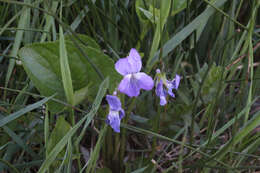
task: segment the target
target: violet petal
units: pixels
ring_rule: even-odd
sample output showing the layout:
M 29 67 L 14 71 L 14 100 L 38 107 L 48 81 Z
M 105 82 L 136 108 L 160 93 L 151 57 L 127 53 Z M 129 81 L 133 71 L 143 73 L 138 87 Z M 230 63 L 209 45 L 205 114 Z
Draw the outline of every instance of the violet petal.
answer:
M 172 97 L 173 97 L 174 99 L 175 95 L 172 91 L 172 88 L 168 88 L 168 94 Z
M 124 76 L 128 74 L 136 73 L 140 71 L 142 66 L 142 63 L 141 58 L 136 49 L 131 49 L 128 57 L 119 59 L 116 63 L 115 66 L 115 70 L 116 68 L 117 72 Z
M 172 97 L 175 97 L 174 92 L 173 94 L 172 89 L 175 89 L 175 81 L 174 80 L 170 81 L 166 80 L 166 85 L 168 94 Z
M 167 101 L 165 96 L 160 96 L 160 105 L 163 106 L 167 104 Z
M 128 58 L 127 56 L 128 60 L 128 61 L 131 66 L 131 73 L 135 73 L 140 72 L 142 65 L 141 57 L 140 56 L 136 49 L 132 48 L 130 51 Z
M 119 115 L 120 121 L 125 115 L 125 113 L 123 109 L 120 109 L 119 111 Z
M 118 87 L 118 89 L 120 92 L 125 94 L 129 96 L 129 97 L 138 96 L 140 92 L 140 88 L 138 84 L 138 81 L 133 77 L 134 76 L 130 74 L 125 76 L 124 77 L 121 81 Z
M 161 80 L 157 83 L 156 88 L 156 95 L 160 97 L 160 96 L 164 94 L 163 91 L 163 81 Z
M 156 95 L 160 97 L 160 105 L 163 106 L 167 103 L 166 97 L 166 93 L 163 87 L 163 81 L 161 80 L 157 83 L 156 90 Z
M 124 76 L 125 75 L 129 74 L 130 72 L 129 67 L 130 69 L 130 64 L 128 63 L 128 59 L 126 58 L 122 58 L 118 60 L 115 64 L 115 68 L 117 72 Z
M 145 90 L 151 90 L 153 88 L 154 84 L 154 82 L 152 78 L 146 74 L 142 72 L 140 72 L 135 74 L 134 75 L 135 79 L 138 80 L 139 87 Z
M 180 82 L 180 76 L 176 74 L 175 79 L 173 81 L 174 89 L 176 89 L 177 90 L 179 86 Z
M 118 97 L 116 96 L 111 95 L 107 95 L 106 98 L 107 101 L 109 105 L 111 110 L 117 111 L 121 110 L 121 103 Z
M 107 123 L 112 127 L 115 132 L 119 133 L 120 131 L 120 122 L 121 120 L 119 116 L 119 112 L 118 111 L 114 111 L 110 110 L 109 113 L 108 117 L 107 118 Z

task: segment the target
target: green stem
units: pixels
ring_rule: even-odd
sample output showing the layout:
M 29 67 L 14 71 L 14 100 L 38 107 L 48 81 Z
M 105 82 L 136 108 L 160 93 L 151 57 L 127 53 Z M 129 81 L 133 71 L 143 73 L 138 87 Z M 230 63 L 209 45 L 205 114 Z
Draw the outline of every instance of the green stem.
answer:
M 120 148 L 120 160 L 123 161 L 126 147 L 125 148 L 126 142 L 126 128 L 123 128 L 122 131 L 121 142 L 122 140 Z M 126 111 L 126 116 L 123 120 L 123 123 L 126 124 L 127 124 L 128 121 L 130 116 L 129 116 L 133 109 L 134 109 L 136 98 L 133 98 L 131 102 L 127 112 Z M 122 100 L 124 100 L 123 98 Z
M 229 15 L 219 8 L 215 6 L 210 2 L 208 0 L 204 0 L 204 2 L 205 2 L 219 12 L 227 18 L 242 28 L 246 30 L 250 30 L 248 28 L 237 21 L 229 16 Z
M 248 38 L 249 45 L 248 49 L 249 53 L 249 61 L 250 71 L 247 72 L 250 74 L 250 86 L 248 95 L 247 104 L 248 106 L 251 103 L 252 99 L 253 82 L 254 72 L 253 62 L 254 62 L 253 45 L 252 40 L 253 32 L 255 24 L 255 20 L 256 20 L 258 6 L 255 6 L 256 7 L 252 9 L 252 15 L 249 27 Z M 249 114 L 251 107 L 248 107 L 245 117 L 244 122 L 244 124 L 246 124 L 249 117 Z M 256 1 L 254 1 L 254 5 L 256 4 Z
M 44 123 L 44 130 L 45 144 L 45 158 L 49 157 L 48 156 L 48 153 L 47 148 L 48 144 L 49 132 L 49 118 L 48 109 L 48 105 L 46 104 L 45 116 Z M 49 172 L 49 170 L 46 171 Z
M 72 126 L 76 125 L 75 124 L 75 117 L 74 110 L 72 109 L 70 109 L 70 113 L 69 120 Z
M 155 133 L 159 133 L 160 118 L 161 116 L 162 111 L 162 107 L 158 104 L 156 105 L 158 105 L 157 110 L 157 114 L 155 118 L 155 120 L 153 124 L 153 127 L 152 128 Z M 155 137 L 153 138 L 152 151 L 150 155 L 150 158 L 153 158 L 155 154 L 156 150 L 157 142 L 157 138 Z
M 108 159 L 113 157 L 114 149 L 114 148 L 110 146 L 113 146 L 113 143 L 112 138 L 113 140 L 112 136 L 112 132 L 111 128 L 108 129 L 107 138 L 107 144 L 105 148 L 106 148 L 107 152 L 107 157 Z M 112 165 L 112 161 L 111 161 L 112 159 L 108 160 L 108 162 L 109 164 L 107 165 Z
M 79 148 L 80 142 L 77 143 L 76 141 L 75 145 L 76 143 L 75 148 L 76 154 L 78 157 L 77 158 L 77 162 L 79 170 L 83 169 L 82 168 L 80 158 L 80 153 Z M 70 109 L 71 113 L 70 111 L 70 118 L 69 116 L 70 122 L 73 128 L 75 125 L 75 113 L 73 109 Z

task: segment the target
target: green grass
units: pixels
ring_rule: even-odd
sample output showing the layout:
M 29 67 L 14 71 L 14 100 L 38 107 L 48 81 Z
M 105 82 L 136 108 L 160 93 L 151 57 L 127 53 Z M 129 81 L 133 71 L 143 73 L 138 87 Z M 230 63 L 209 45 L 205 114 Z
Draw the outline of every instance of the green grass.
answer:
M 81 0 L 55 1 L 33 0 L 18 1 L 14 0 L 0 0 L 0 118 L 0 172 L 40 173 L 65 172 L 125 172 L 129 173 L 168 172 L 254 172 L 260 169 L 259 154 L 260 150 L 260 86 L 259 48 L 260 36 L 260 25 L 259 0 L 229 0 L 110 0 Z M 159 106 L 159 100 L 153 91 L 142 91 L 138 98 L 130 98 L 118 92 L 126 116 L 121 122 L 121 133 L 117 134 L 105 122 L 109 107 L 105 99 L 105 94 L 112 94 L 122 78 L 114 69 L 114 63 L 120 58 L 126 57 L 131 48 L 136 48 L 142 57 L 143 71 L 154 77 L 157 68 L 166 73 L 168 79 L 172 79 L 177 73 L 182 77 L 179 89 L 175 92 L 176 98 L 168 98 L 168 104 L 163 107 Z

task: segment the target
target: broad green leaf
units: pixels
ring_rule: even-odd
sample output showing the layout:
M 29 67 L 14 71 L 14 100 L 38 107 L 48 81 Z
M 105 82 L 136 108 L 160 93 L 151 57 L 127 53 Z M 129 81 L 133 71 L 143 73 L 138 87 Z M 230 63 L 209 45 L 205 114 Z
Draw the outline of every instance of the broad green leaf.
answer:
M 95 40 L 94 40 L 90 37 L 86 35 L 78 34 L 77 35 L 80 40 L 77 39 L 76 42 L 79 44 L 81 44 L 92 47 L 93 48 L 97 49 L 101 51 L 101 49 L 99 45 L 97 44 Z M 68 37 L 65 37 L 65 40 L 71 41 L 70 40 Z
M 80 89 L 75 92 L 74 93 L 74 104 L 77 105 L 78 104 L 85 99 L 87 95 L 89 90 L 88 86 L 85 87 Z
M 36 87 L 42 95 L 48 96 L 57 93 L 56 98 L 65 101 L 65 93 L 63 88 L 62 79 L 59 56 L 59 41 L 54 42 L 38 43 L 26 46 L 22 48 L 19 52 L 19 54 L 22 60 L 24 69 Z M 68 61 L 70 69 L 73 89 L 76 96 L 74 94 L 74 99 L 80 92 L 80 96 L 85 95 L 89 96 L 90 101 L 96 95 L 97 89 L 101 82 L 101 80 L 96 72 L 88 61 L 80 52 L 76 46 L 69 39 L 65 41 L 67 51 Z M 77 35 L 84 43 L 77 41 L 78 45 L 99 69 L 103 74 L 105 76 L 110 76 L 111 82 L 110 89 L 112 93 L 117 84 L 120 78 L 119 74 L 115 71 L 114 67 L 114 63 L 111 58 L 110 58 L 102 52 L 97 44 L 90 38 L 86 36 L 81 35 Z M 49 106 L 50 110 L 54 112 L 61 111 L 64 106 L 60 104 L 52 102 Z M 78 103 L 85 98 L 81 97 L 74 101 Z M 89 91 L 86 95 L 87 89 Z M 88 86 L 88 89 L 85 88 Z

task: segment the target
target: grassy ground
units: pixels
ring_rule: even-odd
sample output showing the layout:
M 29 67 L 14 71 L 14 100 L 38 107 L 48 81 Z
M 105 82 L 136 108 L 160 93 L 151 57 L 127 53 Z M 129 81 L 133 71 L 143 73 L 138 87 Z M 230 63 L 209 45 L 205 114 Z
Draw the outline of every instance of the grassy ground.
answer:
M 26 0 L 22 1 L 0 0 L 0 137 L 0 172 L 19 172 L 23 173 L 44 172 L 130 172 L 134 173 L 153 172 L 254 172 L 260 169 L 260 66 L 260 1 L 256 0 L 104 0 Z M 167 106 L 160 106 L 154 89 L 150 91 L 141 91 L 140 96 L 131 98 L 121 93 L 117 93 L 126 115 L 121 122 L 121 133 L 116 133 L 105 122 L 109 109 L 105 96 L 113 93 L 122 78 L 114 69 L 114 63 L 120 58 L 126 57 L 131 48 L 136 48 L 142 57 L 143 66 L 141 70 L 154 78 L 158 67 L 170 80 L 178 73 L 181 77 L 179 89 L 175 92 L 176 98 L 168 98 Z

